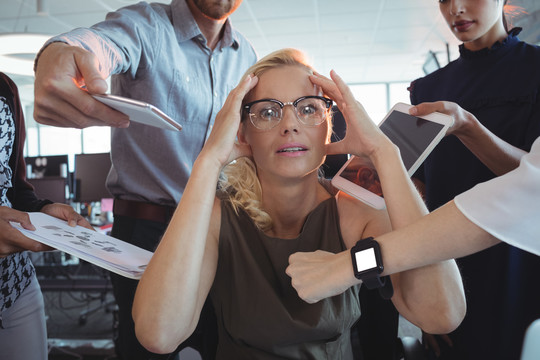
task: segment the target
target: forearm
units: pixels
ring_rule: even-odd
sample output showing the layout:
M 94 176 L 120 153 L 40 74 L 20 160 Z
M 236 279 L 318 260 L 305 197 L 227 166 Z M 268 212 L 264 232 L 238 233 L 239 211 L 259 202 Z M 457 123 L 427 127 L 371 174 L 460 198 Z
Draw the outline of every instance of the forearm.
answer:
M 445 334 L 451 332 L 461 323 L 466 311 L 466 303 L 462 281 L 458 268 L 454 260 L 448 260 L 425 266 L 392 275 L 392 279 L 400 279 L 394 282 L 395 297 L 400 301 L 395 302 L 400 314 L 426 332 L 434 334 Z
M 429 212 L 415 186 L 410 179 L 403 164 L 399 153 L 399 149 L 388 141 L 381 146 L 371 157 L 379 176 L 389 217 L 394 230 L 401 228 L 419 219 Z
M 133 309 L 133 313 L 137 336 L 144 346 L 155 352 L 172 350 L 192 333 L 198 320 L 199 314 L 208 292 L 215 272 L 215 261 L 205 259 L 206 240 L 209 232 L 211 216 L 215 198 L 215 191 L 220 168 L 199 157 L 194 165 L 192 174 L 188 182 L 179 205 L 137 288 Z
M 482 250 L 498 243 L 499 241 L 467 219 L 452 201 L 406 227 L 377 237 L 381 247 L 385 264 L 384 274 L 392 274 L 435 263 L 446 260 L 462 257 Z
M 384 274 L 400 273 L 401 278 L 401 286 L 407 286 L 408 292 L 402 295 L 405 306 L 404 315 L 428 332 L 439 333 L 448 331 L 459 324 L 464 313 L 466 307 L 460 275 L 454 261 L 444 261 L 475 253 L 495 244 L 499 241 L 471 222 L 458 210 L 454 203 L 451 202 L 407 227 L 381 236 L 377 238 L 381 246 L 385 267 Z M 405 315 L 409 310 L 417 315 Z M 437 328 L 444 325 L 449 328 Z
M 483 250 L 501 242 L 467 219 L 451 201 L 440 208 L 405 227 L 376 237 L 381 247 L 384 266 L 384 271 L 382 275 L 390 275 L 469 255 Z M 355 283 L 348 249 L 339 254 L 339 265 L 334 266 L 336 272 L 347 275 L 343 278 L 343 285 Z
M 474 120 L 468 123 L 462 131 L 457 131 L 454 133 L 467 148 L 486 166 L 497 176 L 502 175 L 518 167 L 522 156 L 526 154 L 526 152 L 506 142 L 494 134 L 474 118 Z
M 52 46 L 74 46 L 88 51 L 94 54 L 97 58 L 99 62 L 101 75 L 105 78 L 109 77 L 112 73 L 118 73 L 122 71 L 122 57 L 118 49 L 114 43 L 101 36 L 98 32 L 89 28 L 78 28 L 69 32 L 54 37 L 48 40 L 39 51 L 34 62 L 34 69 L 36 70 L 41 56 Z

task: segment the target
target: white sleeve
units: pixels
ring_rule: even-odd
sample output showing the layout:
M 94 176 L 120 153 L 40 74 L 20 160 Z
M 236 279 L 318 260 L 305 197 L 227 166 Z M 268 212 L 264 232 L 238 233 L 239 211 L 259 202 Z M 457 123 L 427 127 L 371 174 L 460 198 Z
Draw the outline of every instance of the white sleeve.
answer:
M 502 241 L 540 256 L 540 137 L 534 143 L 529 154 L 523 157 L 518 168 L 504 175 L 477 185 L 473 188 L 457 196 L 454 201 L 459 209 L 467 218 L 480 227 Z

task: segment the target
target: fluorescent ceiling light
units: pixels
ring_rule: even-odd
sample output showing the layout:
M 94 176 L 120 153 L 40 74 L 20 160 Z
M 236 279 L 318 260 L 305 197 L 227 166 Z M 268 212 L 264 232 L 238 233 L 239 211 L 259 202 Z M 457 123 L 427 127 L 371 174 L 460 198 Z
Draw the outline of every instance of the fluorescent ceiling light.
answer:
M 44 43 L 51 37 L 50 35 L 26 33 L 5 33 L 0 35 L 0 71 L 7 73 L 20 75 L 33 76 L 33 63 L 35 56 Z

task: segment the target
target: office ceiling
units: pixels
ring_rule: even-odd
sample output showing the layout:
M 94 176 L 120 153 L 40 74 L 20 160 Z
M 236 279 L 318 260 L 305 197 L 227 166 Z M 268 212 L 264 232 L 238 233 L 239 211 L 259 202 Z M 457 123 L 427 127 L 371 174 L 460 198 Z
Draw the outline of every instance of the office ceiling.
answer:
M 409 81 L 423 75 L 422 66 L 430 50 L 435 52 L 441 65 L 446 65 L 448 57 L 452 59 L 457 56 L 457 43 L 439 12 L 437 0 L 245 0 L 232 17 L 233 24 L 251 41 L 260 56 L 282 47 L 294 47 L 303 49 L 310 55 L 316 68 L 324 75 L 334 68 L 350 83 L 394 82 Z M 104 19 L 107 12 L 138 2 L 130 0 L 0 0 L 0 33 L 23 32 L 38 33 L 54 35 L 81 26 L 89 26 Z M 512 0 L 514 4 L 524 7 L 528 14 L 515 19 L 513 24 L 525 26 L 525 30 L 520 37 L 531 42 L 538 42 L 540 38 L 540 26 L 538 21 L 540 5 L 538 0 Z M 32 78 L 15 77 L 18 84 L 32 84 Z M 0 69 L 6 73 L 10 69 Z M 447 54 L 447 44 L 450 50 Z

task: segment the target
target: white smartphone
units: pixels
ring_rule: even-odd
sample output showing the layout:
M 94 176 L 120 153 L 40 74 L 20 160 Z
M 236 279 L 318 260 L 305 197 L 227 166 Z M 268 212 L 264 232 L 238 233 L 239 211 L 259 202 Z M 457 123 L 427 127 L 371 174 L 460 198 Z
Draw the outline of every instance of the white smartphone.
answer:
M 150 104 L 143 102 L 119 96 L 106 94 L 94 94 L 93 97 L 97 100 L 129 116 L 130 121 L 138 122 L 143 124 L 165 129 L 170 130 L 178 131 L 182 130 L 182 126 L 158 108 Z
M 414 173 L 446 133 L 447 129 L 453 124 L 453 117 L 437 112 L 421 117 L 412 116 L 408 112 L 412 105 L 397 103 L 384 118 L 379 126 L 388 138 L 398 146 L 404 164 L 409 176 Z M 378 175 L 372 163 L 366 158 L 352 156 L 333 177 L 332 183 L 335 187 L 377 209 L 383 209 L 385 205 L 384 198 Z

